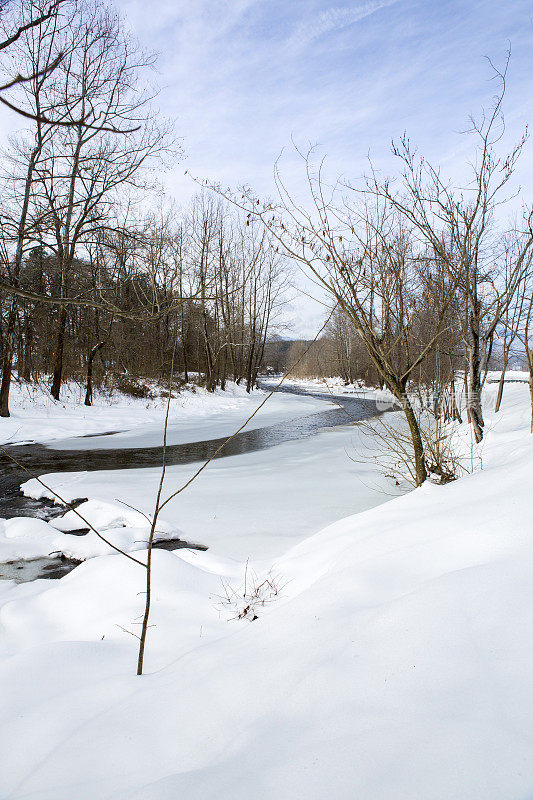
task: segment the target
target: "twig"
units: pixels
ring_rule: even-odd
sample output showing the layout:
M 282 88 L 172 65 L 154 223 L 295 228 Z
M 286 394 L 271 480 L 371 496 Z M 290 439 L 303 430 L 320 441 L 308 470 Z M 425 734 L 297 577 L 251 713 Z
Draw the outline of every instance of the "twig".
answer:
M 171 401 L 177 338 L 176 338 L 173 349 L 166 410 L 163 437 L 162 468 L 148 542 L 148 548 L 146 568 L 146 592 L 145 607 L 140 638 L 137 669 L 137 675 L 143 675 L 143 667 L 144 655 L 149 619 L 151 603 L 151 573 L 153 542 L 158 516 L 161 508 L 160 501 L 164 483 L 166 470 L 167 432 Z

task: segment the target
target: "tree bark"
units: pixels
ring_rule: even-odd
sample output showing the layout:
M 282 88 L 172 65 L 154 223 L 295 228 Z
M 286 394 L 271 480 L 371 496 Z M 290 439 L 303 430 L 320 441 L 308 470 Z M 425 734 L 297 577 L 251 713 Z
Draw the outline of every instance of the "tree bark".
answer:
M 97 354 L 104 346 L 106 342 L 102 341 L 94 346 L 91 350 L 88 357 L 87 368 L 86 387 L 86 391 L 84 404 L 87 406 L 92 406 L 92 383 L 93 365 L 94 359 Z
M 455 381 L 452 371 L 451 387 L 450 392 L 451 390 L 452 414 L 452 419 L 460 424 L 462 423 L 461 415 L 459 409 L 457 405 L 456 392 Z
M 533 364 L 530 364 L 529 371 L 529 386 L 530 390 L 531 412 L 531 417 L 530 432 L 533 433 Z
M 415 462 L 416 482 L 416 486 L 421 486 L 427 478 L 427 473 L 424 455 L 424 449 L 419 427 L 414 411 L 405 394 L 402 401 L 404 411 L 410 430 L 413 446 Z
M 495 408 L 495 413 L 497 413 L 500 409 L 501 404 L 503 395 L 504 387 L 505 376 L 507 365 L 507 361 L 505 361 L 501 372 L 501 376 L 499 381 L 498 390 Z
M 0 417 L 10 417 L 9 406 L 9 398 L 12 370 L 12 366 L 14 347 L 14 338 L 16 315 L 16 298 L 13 296 L 9 313 L 7 328 L 4 343 L 4 356 L 2 368 L 2 378 L 0 388 Z
M 474 310 L 471 312 L 470 325 L 469 373 L 468 392 L 467 402 L 468 404 L 469 416 L 474 432 L 476 443 L 482 442 L 483 436 L 483 430 L 484 424 L 481 401 L 481 360 L 479 326 L 479 316 Z M 478 301 L 474 300 L 473 305 L 476 306 Z
M 63 357 L 65 332 L 67 317 L 67 312 L 65 307 L 61 306 L 59 314 L 57 333 L 55 360 L 51 390 L 51 394 L 54 399 L 59 400 L 62 379 L 63 367 Z

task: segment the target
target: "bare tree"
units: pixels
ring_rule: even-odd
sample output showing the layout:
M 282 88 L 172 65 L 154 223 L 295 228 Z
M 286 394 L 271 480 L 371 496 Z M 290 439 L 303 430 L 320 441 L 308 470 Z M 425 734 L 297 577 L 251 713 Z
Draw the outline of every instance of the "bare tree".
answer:
M 507 236 L 504 257 L 504 272 L 503 281 L 505 286 L 514 283 L 514 289 L 511 302 L 506 303 L 496 331 L 501 347 L 501 370 L 495 407 L 496 414 L 500 409 L 503 395 L 506 372 L 513 350 L 516 341 L 524 325 L 524 320 L 527 316 L 529 299 L 532 291 L 531 283 L 533 254 L 533 248 L 527 245 L 531 236 L 530 227 L 532 221 L 528 218 L 525 232 L 517 231 Z M 517 264 L 522 266 L 517 272 Z
M 44 109 L 27 110 L 21 107 L 3 94 L 23 84 L 48 77 L 58 65 L 64 55 L 61 51 L 56 52 L 53 59 L 48 59 L 43 63 L 33 65 L 26 74 L 21 74 L 16 54 L 19 40 L 33 37 L 35 29 L 40 29 L 50 21 L 54 21 L 58 18 L 61 4 L 71 0 L 54 0 L 48 3 L 31 0 L 25 0 L 18 5 L 7 0 L 0 0 L 0 28 L 4 37 L 0 42 L 0 52 L 4 58 L 4 66 L 6 67 L 6 54 L 11 64 L 12 70 L 4 69 L 5 74 L 3 82 L 0 86 L 0 103 L 24 118 L 45 124 L 52 123 Z M 56 120 L 55 124 L 70 124 L 66 121 Z
M 378 190 L 371 195 L 344 191 L 338 184 L 332 189 L 325 186 L 321 165 L 315 173 L 310 152 L 301 156 L 306 170 L 309 205 L 307 209 L 292 198 L 276 170 L 276 176 L 280 200 L 277 205 L 262 204 L 250 193 L 245 193 L 239 202 L 246 204 L 250 218 L 259 218 L 275 239 L 280 250 L 298 263 L 329 295 L 358 334 L 380 379 L 402 405 L 412 437 L 417 481 L 420 485 L 427 476 L 421 434 L 407 388 L 416 370 L 432 350 L 446 326 L 446 314 L 457 287 L 450 279 L 437 253 L 417 237 L 415 226 L 407 222 L 392 202 Z M 431 304 L 431 325 L 426 328 L 427 337 L 422 341 L 413 335 L 423 309 Z
M 11 211 L 3 212 L 2 226 L 4 236 L 13 242 L 15 250 L 12 264 L 9 257 L 6 258 L 6 267 L 13 286 L 19 286 L 22 261 L 29 236 L 32 194 L 36 178 L 37 165 L 42 157 L 43 149 L 57 130 L 57 121 L 64 121 L 64 110 L 51 101 L 46 90 L 53 78 L 53 73 L 62 55 L 63 34 L 70 20 L 59 13 L 59 2 L 40 12 L 43 8 L 32 2 L 23 6 L 21 25 L 10 39 L 9 60 L 27 65 L 28 77 L 21 84 L 19 88 L 35 122 L 34 131 L 26 139 L 14 143 L 10 159 L 12 167 L 6 178 L 13 188 L 13 205 Z M 15 327 L 17 316 L 17 296 L 12 294 L 3 347 L 2 379 L 0 389 L 0 416 L 9 416 L 9 393 L 11 378 Z
M 533 272 L 531 268 L 533 263 L 533 254 L 529 254 L 528 269 L 523 272 L 519 295 L 519 301 L 511 320 L 509 334 L 510 340 L 518 339 L 524 350 L 525 358 L 529 373 L 529 384 L 531 403 L 531 422 L 530 429 L 533 434 L 533 315 Z
M 119 18 L 97 2 L 94 6 L 80 7 L 69 30 L 72 39 L 68 52 L 57 69 L 54 90 L 73 119 L 80 111 L 85 123 L 59 130 L 47 146 L 38 166 L 39 185 L 36 200 L 39 216 L 44 218 L 46 242 L 53 248 L 59 261 L 61 273 L 60 296 L 65 299 L 69 292 L 69 274 L 79 246 L 97 229 L 105 225 L 112 216 L 119 187 L 136 185 L 140 170 L 169 145 L 165 133 L 156 123 L 149 104 L 149 98 L 139 82 L 139 72 L 152 62 L 123 31 Z M 58 400 L 61 386 L 65 327 L 67 318 L 67 306 L 59 308 L 51 394 Z M 124 132 L 115 134 L 92 127 L 102 122 Z M 134 124 L 142 123 L 138 130 L 126 132 Z
M 500 156 L 497 149 L 504 132 L 502 109 L 506 88 L 506 77 L 509 60 L 509 54 L 503 70 L 492 69 L 499 88 L 489 112 L 478 121 L 472 118 L 470 132 L 476 141 L 475 157 L 470 166 L 470 176 L 459 189 L 444 178 L 439 168 L 433 166 L 419 155 L 405 135 L 392 149 L 401 165 L 401 183 L 399 189 L 388 179 L 382 180 L 373 172 L 368 182 L 368 191 L 382 197 L 394 207 L 447 268 L 451 282 L 461 290 L 464 304 L 464 333 L 467 352 L 467 406 L 476 441 L 482 441 L 484 424 L 481 400 L 483 373 L 487 364 L 495 331 L 515 295 L 529 250 L 533 245 L 533 236 L 526 238 L 510 273 L 505 274 L 502 238 L 495 226 L 495 213 L 511 198 L 505 191 L 512 176 L 526 140 L 526 134 L 507 152 Z
M 40 23 L 27 26 L 16 42 L 18 59 L 34 77 L 19 84 L 20 105 L 27 108 L 36 128 L 15 147 L 12 159 L 16 164 L 14 186 L 19 187 L 23 175 L 23 187 L 16 198 L 16 209 L 11 227 L 16 228 L 12 238 L 16 243 L 14 266 L 7 270 L 9 280 L 2 285 L 13 297 L 4 353 L 0 413 L 9 415 L 8 402 L 12 357 L 12 342 L 17 299 L 25 295 L 18 279 L 24 250 L 37 245 L 52 250 L 59 264 L 60 274 L 55 354 L 51 392 L 58 399 L 62 378 L 65 331 L 68 314 L 70 272 L 81 248 L 114 218 L 121 188 L 139 185 L 138 176 L 171 144 L 167 130 L 157 124 L 150 103 L 150 95 L 141 83 L 141 72 L 153 62 L 124 31 L 119 18 L 98 2 L 71 3 L 63 1 L 60 8 L 56 3 L 54 13 L 43 15 Z M 91 292 L 91 300 L 75 299 L 78 304 L 97 305 Z M 28 13 L 33 14 L 35 6 L 31 2 Z

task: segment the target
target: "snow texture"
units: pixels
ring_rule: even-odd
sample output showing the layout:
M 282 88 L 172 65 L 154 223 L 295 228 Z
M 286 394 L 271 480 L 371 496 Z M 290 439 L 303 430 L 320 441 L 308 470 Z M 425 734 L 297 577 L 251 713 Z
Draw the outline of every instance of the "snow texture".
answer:
M 206 475 L 190 509 L 184 500 L 166 509 L 165 519 L 187 533 L 193 529 L 193 505 L 202 516 L 210 551 L 154 552 L 154 599 L 145 677 L 135 678 L 136 638 L 143 599 L 143 568 L 116 554 L 90 558 L 61 580 L 1 585 L 0 716 L 5 739 L 0 772 L 0 796 L 14 800 L 218 800 L 325 800 L 525 800 L 533 796 L 533 694 L 531 690 L 533 548 L 530 494 L 533 477 L 533 438 L 529 433 L 528 386 L 510 383 L 499 415 L 488 411 L 481 470 L 444 487 L 430 484 L 372 508 L 368 495 L 358 489 L 356 471 L 364 469 L 345 456 L 355 434 L 350 427 L 253 454 L 225 459 Z M 138 525 L 139 519 L 113 506 L 109 491 L 151 494 L 155 477 L 148 469 L 137 474 L 52 476 L 79 497 L 80 485 L 90 500 L 86 509 L 99 525 Z M 228 584 L 242 595 L 246 575 L 248 597 L 267 574 L 278 584 L 279 596 L 259 608 L 256 621 L 233 619 L 241 601 L 229 606 L 221 599 Z M 4 526 L 3 537 L 22 546 L 37 537 L 18 520 Z M 325 505 L 333 523 L 309 537 L 320 515 L 309 507 Z M 354 513 L 346 518 L 342 498 L 351 482 Z M 222 519 L 208 525 L 210 497 Z M 497 387 L 488 385 L 485 393 L 489 406 Z M 311 480 L 308 496 L 298 484 Z M 178 467 L 170 483 L 183 477 Z M 374 493 L 374 505 L 386 497 Z M 261 494 L 265 503 L 253 511 Z

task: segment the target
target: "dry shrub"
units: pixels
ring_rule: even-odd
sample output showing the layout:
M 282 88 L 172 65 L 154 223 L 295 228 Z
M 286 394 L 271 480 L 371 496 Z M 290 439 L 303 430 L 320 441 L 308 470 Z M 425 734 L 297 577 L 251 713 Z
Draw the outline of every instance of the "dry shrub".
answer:
M 245 568 L 244 581 L 240 586 L 234 587 L 229 580 L 222 580 L 223 591 L 221 595 L 216 595 L 220 606 L 231 613 L 229 620 L 244 619 L 251 621 L 258 619 L 258 611 L 267 604 L 275 600 L 280 593 L 282 588 L 279 581 L 279 576 L 274 575 L 271 570 L 265 577 L 261 578 L 250 568 L 247 560 Z

